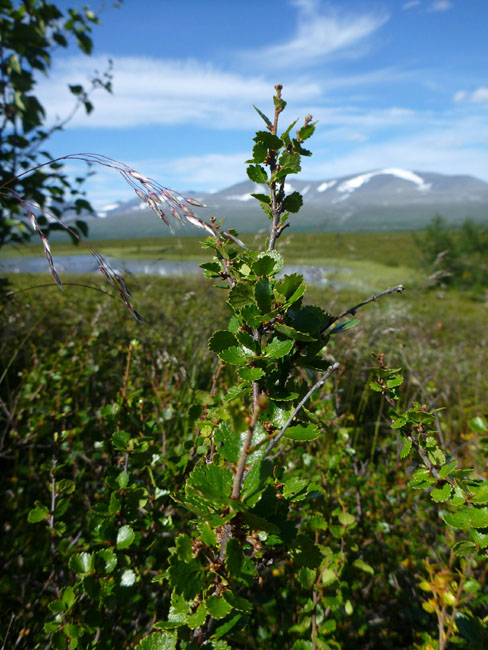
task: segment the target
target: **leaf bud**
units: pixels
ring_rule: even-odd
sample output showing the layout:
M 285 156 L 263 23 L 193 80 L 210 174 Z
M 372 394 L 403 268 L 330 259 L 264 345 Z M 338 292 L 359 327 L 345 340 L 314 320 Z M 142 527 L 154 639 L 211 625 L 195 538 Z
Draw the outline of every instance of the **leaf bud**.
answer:
M 263 393 L 261 393 L 258 399 L 258 405 L 260 410 L 263 411 L 267 410 L 269 402 L 267 395 Z

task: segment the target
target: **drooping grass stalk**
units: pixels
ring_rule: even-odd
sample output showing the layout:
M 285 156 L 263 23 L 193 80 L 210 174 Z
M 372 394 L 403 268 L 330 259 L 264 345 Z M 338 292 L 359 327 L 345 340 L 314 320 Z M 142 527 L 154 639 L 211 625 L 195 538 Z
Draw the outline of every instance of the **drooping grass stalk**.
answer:
M 115 271 L 107 260 L 94 249 L 86 244 L 80 235 L 61 220 L 48 209 L 20 196 L 18 192 L 8 187 L 20 178 L 41 168 L 64 160 L 77 160 L 100 165 L 119 172 L 123 179 L 134 191 L 140 200 L 151 208 L 173 233 L 173 223 L 190 225 L 204 230 L 217 239 L 221 237 L 232 241 L 240 246 L 245 247 L 242 241 L 229 232 L 221 231 L 213 218 L 208 223 L 196 215 L 191 207 L 206 208 L 205 204 L 193 198 L 187 198 L 136 171 L 126 164 L 103 155 L 90 153 L 77 153 L 60 157 L 41 164 L 26 171 L 0 185 L 0 195 L 12 197 L 20 203 L 26 212 L 33 230 L 40 238 L 51 273 L 57 285 L 62 289 L 63 285 L 57 272 L 48 239 L 39 225 L 38 215 L 42 214 L 49 221 L 54 221 L 62 227 L 74 238 L 86 246 L 96 260 L 99 271 L 117 290 L 128 310 L 139 322 L 144 320 L 132 305 L 131 294 L 122 277 Z

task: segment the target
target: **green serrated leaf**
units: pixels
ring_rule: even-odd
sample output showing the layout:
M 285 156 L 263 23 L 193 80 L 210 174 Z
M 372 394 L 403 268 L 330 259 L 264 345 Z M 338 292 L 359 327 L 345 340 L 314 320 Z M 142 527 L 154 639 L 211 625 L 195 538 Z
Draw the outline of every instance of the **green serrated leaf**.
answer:
M 287 323 L 299 331 L 311 334 L 318 334 L 328 325 L 330 318 L 328 314 L 322 309 L 315 306 L 307 305 L 298 309 L 292 308 L 289 309 L 287 315 Z
M 371 575 L 374 575 L 374 569 L 368 564 L 361 559 L 359 558 L 353 562 L 353 566 L 354 566 L 362 571 Z
M 428 470 L 423 468 L 415 471 L 412 480 L 407 484 L 414 489 L 424 489 L 431 486 L 431 485 L 435 484 L 436 479 L 433 478 Z
M 296 425 L 288 428 L 285 433 L 284 436 L 293 440 L 298 441 L 311 441 L 316 439 L 320 437 L 320 432 L 317 426 L 312 424 L 307 425 Z
M 447 512 L 441 514 L 442 519 L 449 525 L 456 528 L 467 530 L 471 528 L 483 528 L 488 527 L 488 508 L 479 508 L 466 506 L 462 506 L 454 512 Z
M 263 184 L 267 182 L 268 178 L 266 171 L 261 165 L 253 164 L 247 167 L 247 175 L 250 180 L 258 184 Z
M 457 461 L 451 461 L 451 462 L 447 464 L 440 468 L 439 473 L 440 478 L 445 478 L 455 469 L 457 465 Z
M 114 570 L 117 565 L 117 556 L 111 548 L 107 548 L 96 552 L 94 557 L 95 563 L 95 569 L 106 574 L 110 574 Z
M 258 501 L 266 487 L 268 480 L 272 473 L 273 468 L 272 463 L 268 460 L 263 461 L 259 460 L 253 464 L 251 468 L 247 474 L 243 484 L 243 501 L 249 507 L 253 507 Z
M 266 205 L 270 205 L 271 203 L 271 198 L 269 195 L 260 193 L 251 193 L 251 196 L 256 199 L 261 203 L 265 203 Z
M 303 276 L 299 274 L 294 273 L 285 276 L 276 282 L 275 287 L 275 291 L 279 294 L 287 301 L 291 298 L 298 289 L 303 287 L 304 291 L 306 287 L 303 282 Z
M 301 171 L 300 158 L 300 154 L 296 152 L 292 152 L 284 151 L 281 155 L 279 159 L 279 163 L 282 168 L 281 172 L 285 172 L 284 174 L 279 172 L 279 177 L 291 173 L 297 173 Z
M 226 502 L 230 497 L 233 480 L 233 476 L 231 471 L 214 465 L 198 465 L 192 472 L 187 480 L 185 491 L 196 491 L 207 500 L 216 502 L 217 503 Z
M 450 484 L 446 482 L 441 488 L 436 488 L 431 491 L 430 495 L 433 501 L 438 502 L 443 502 L 450 498 L 451 494 L 452 488 Z
M 254 367 L 240 367 L 238 370 L 238 374 L 240 378 L 246 381 L 257 381 L 262 378 L 265 374 L 264 370 L 260 368 Z
M 204 603 L 200 603 L 197 609 L 192 615 L 187 618 L 186 623 L 190 629 L 195 629 L 201 627 L 205 621 L 207 617 L 208 612 L 206 607 Z
M 250 304 L 243 307 L 242 311 L 242 315 L 247 325 L 253 329 L 257 327 L 262 323 L 264 319 L 259 309 L 256 304 Z
M 93 569 L 93 557 L 90 553 L 83 552 L 72 556 L 69 561 L 69 567 L 74 571 L 79 574 L 89 574 Z
M 268 154 L 268 149 L 266 145 L 262 142 L 258 142 L 253 146 L 253 150 L 252 163 L 259 164 L 263 162 Z
M 481 504 L 488 503 L 488 481 L 484 481 L 478 485 L 471 485 L 469 490 L 473 493 L 472 504 Z
M 259 344 L 247 331 L 243 330 L 238 330 L 235 334 L 236 338 L 240 344 L 249 350 L 259 355 L 260 349 Z
M 263 314 L 267 314 L 271 309 L 272 294 L 268 277 L 263 277 L 258 280 L 255 286 L 255 298 L 258 306 L 260 310 Z
M 231 387 L 226 393 L 223 399 L 224 403 L 228 403 L 236 399 L 241 397 L 247 393 L 251 392 L 251 386 L 248 384 L 239 384 L 239 385 Z
M 227 330 L 217 330 L 212 336 L 209 340 L 208 345 L 209 349 L 217 353 L 234 346 L 237 346 L 237 340 L 234 335 L 234 334 Z
M 257 131 L 253 139 L 256 143 L 263 143 L 267 149 L 274 150 L 279 150 L 283 145 L 283 143 L 279 137 L 273 134 L 269 131 L 264 130 L 262 131 Z
M 273 359 L 278 359 L 283 357 L 287 355 L 291 350 L 294 344 L 293 340 L 281 340 L 275 337 L 266 347 L 264 352 L 266 357 Z
M 431 463 L 435 465 L 440 466 L 444 465 L 446 460 L 444 452 L 441 449 L 437 448 L 435 449 L 427 451 L 427 455 Z
M 35 507 L 29 511 L 27 519 L 29 523 L 38 523 L 44 521 L 48 519 L 50 515 L 49 509 L 38 501 L 35 501 Z
M 299 192 L 295 191 L 285 197 L 283 204 L 283 209 L 291 213 L 296 213 L 300 210 L 303 205 L 303 197 Z
M 258 276 L 267 276 L 274 275 L 283 269 L 283 260 L 281 256 L 278 252 L 273 250 L 264 253 L 260 253 L 252 266 L 253 272 Z
M 193 559 L 192 548 L 192 543 L 191 539 L 188 535 L 184 534 L 179 534 L 175 540 L 175 544 L 176 554 L 179 560 L 183 562 L 189 562 Z
M 291 326 L 279 323 L 276 323 L 274 326 L 275 331 L 283 334 L 289 338 L 296 340 L 309 342 L 317 340 L 317 335 L 315 336 L 299 331 L 292 327 Z
M 455 544 L 454 543 L 453 550 L 456 556 L 461 557 L 466 557 L 476 552 L 477 548 L 475 543 L 466 541 L 462 541 Z
M 474 543 L 476 543 L 479 547 L 484 548 L 488 548 L 488 532 L 483 532 L 480 530 L 475 529 L 477 528 L 471 528 L 470 533 L 471 537 Z
M 200 537 L 201 541 L 206 545 L 210 547 L 216 546 L 217 542 L 217 538 L 216 534 L 212 528 L 211 528 L 207 522 L 204 522 L 201 526 L 201 530 Z
M 207 262 L 199 265 L 199 267 L 205 270 L 210 271 L 213 273 L 219 275 L 222 270 L 222 269 L 221 265 L 217 262 Z
M 219 425 L 214 434 L 214 442 L 217 450 L 224 458 L 230 462 L 237 462 L 239 456 L 241 443 L 240 436 L 233 431 L 231 422 L 227 420 Z
M 239 347 L 231 347 L 218 353 L 219 358 L 227 363 L 240 366 L 245 365 L 248 360 L 248 355 Z
M 69 609 L 73 606 L 76 601 L 76 596 L 72 587 L 68 586 L 62 591 L 62 595 L 61 599 L 65 609 Z
M 223 592 L 223 597 L 229 604 L 234 610 L 240 611 L 247 614 L 251 613 L 253 608 L 252 603 L 248 600 L 240 596 L 238 596 L 231 591 L 227 590 Z
M 407 458 L 409 456 L 412 446 L 412 440 L 406 440 L 403 446 L 400 454 L 400 458 L 403 459 Z
M 254 303 L 254 292 L 253 285 L 248 282 L 240 282 L 234 286 L 229 293 L 228 301 L 234 309 L 239 310 L 243 309 L 245 307 Z
M 283 489 L 283 497 L 288 500 L 297 501 L 304 499 L 308 491 L 308 487 L 310 483 L 308 479 L 301 479 L 297 477 L 292 477 L 285 482 Z
M 393 378 L 387 380 L 386 383 L 387 388 L 394 388 L 401 385 L 403 382 L 403 377 L 400 375 L 396 375 L 398 376 L 392 377 Z
M 309 138 L 314 134 L 316 122 L 314 123 L 310 123 L 305 126 L 302 127 L 299 131 L 299 137 L 301 140 L 305 140 Z
M 117 535 L 117 549 L 122 550 L 129 547 L 133 542 L 135 538 L 135 533 L 131 526 L 125 525 L 118 530 Z
M 232 611 L 232 606 L 224 598 L 212 595 L 205 600 L 205 605 L 208 612 L 214 619 L 219 619 L 223 618 Z
M 176 650 L 177 636 L 177 632 L 155 632 L 144 638 L 137 646 L 135 650 Z

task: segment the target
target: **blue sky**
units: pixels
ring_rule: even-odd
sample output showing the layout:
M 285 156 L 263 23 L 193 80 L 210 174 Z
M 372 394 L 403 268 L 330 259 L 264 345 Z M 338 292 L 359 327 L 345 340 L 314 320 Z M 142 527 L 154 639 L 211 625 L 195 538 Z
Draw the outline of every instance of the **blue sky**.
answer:
M 57 52 L 51 76 L 40 81 L 39 94 L 51 119 L 69 114 L 73 101 L 66 84 L 86 83 L 95 69 L 102 73 L 110 57 L 114 63 L 113 96 L 98 90 L 93 96 L 95 111 L 88 117 L 80 111 L 62 133 L 55 135 L 49 149 L 54 156 L 83 151 L 104 154 L 127 163 L 166 186 L 179 190 L 217 190 L 245 179 L 245 161 L 250 155 L 253 131 L 264 126 L 251 104 L 271 115 L 273 86 L 277 81 L 284 85 L 283 97 L 289 102 L 281 126 L 309 113 L 320 122 L 310 146 L 314 154 L 303 166 L 302 178 L 319 180 L 386 167 L 446 173 L 468 173 L 488 181 L 488 2 L 484 0 L 161 0 L 125 0 L 119 9 L 106 8 L 101 14 L 102 26 L 94 28 L 94 53 L 90 58 L 71 50 Z M 97 207 L 134 196 L 122 180 L 103 170 L 90 182 L 89 192 Z M 57 5 L 65 9 L 74 3 L 60 0 Z

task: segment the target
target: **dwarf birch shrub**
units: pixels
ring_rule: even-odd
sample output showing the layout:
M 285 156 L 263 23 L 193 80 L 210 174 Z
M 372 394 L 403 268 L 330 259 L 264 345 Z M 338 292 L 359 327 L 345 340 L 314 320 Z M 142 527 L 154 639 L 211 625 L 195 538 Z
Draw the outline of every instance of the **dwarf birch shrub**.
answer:
M 43 443 L 28 449 L 40 455 L 37 463 L 22 461 L 22 446 L 14 447 L 17 466 L 29 475 L 28 490 L 13 483 L 9 518 L 14 559 L 21 556 L 38 579 L 36 607 L 44 619 L 5 632 L 22 647 L 171 649 L 176 648 L 290 648 L 295 649 L 398 647 L 444 648 L 449 641 L 470 648 L 486 648 L 486 623 L 480 615 L 486 603 L 486 549 L 488 545 L 488 483 L 442 450 L 434 414 L 418 403 L 405 411 L 397 407 L 402 381 L 400 370 L 388 368 L 380 355 L 370 388 L 384 398 L 392 420 L 391 448 L 400 450 L 374 464 L 353 445 L 354 424 L 347 414 L 337 414 L 334 396 L 341 367 L 330 344 L 359 323 L 355 314 L 369 303 L 404 290 L 399 284 L 336 314 L 306 302 L 307 287 L 300 273 L 287 274 L 275 244 L 304 202 L 298 191 L 286 192 L 286 179 L 300 171 L 302 157 L 312 155 L 305 145 L 317 127 L 311 115 L 280 130 L 279 123 L 286 104 L 277 85 L 272 119 L 256 108 L 265 125 L 256 134 L 246 174 L 263 190 L 255 193 L 270 227 L 261 249 L 246 248 L 235 231 L 223 231 L 223 224 L 197 216 L 192 207 L 201 207 L 122 164 L 97 155 L 90 159 L 116 169 L 167 225 L 178 219 L 207 231 L 203 245 L 214 257 L 201 265 L 204 274 L 222 294 L 228 316 L 210 335 L 205 356 L 217 359 L 206 386 L 198 385 L 174 356 L 161 353 L 154 364 L 143 340 L 144 324 L 117 361 L 121 386 L 115 398 L 106 398 L 93 413 L 76 392 L 83 372 L 96 387 L 109 370 L 94 350 L 90 365 L 79 362 L 82 343 L 73 340 L 72 350 L 55 349 L 50 370 L 44 365 L 32 368 L 24 383 L 24 425 L 19 420 L 9 433 L 13 440 L 27 429 Z M 111 282 L 136 320 L 142 321 L 123 278 L 94 250 L 100 272 Z M 35 206 L 19 197 L 41 239 L 54 279 L 60 282 L 48 243 L 38 225 Z M 26 406 L 48 383 L 58 387 L 53 404 L 47 398 L 42 411 Z M 486 422 L 478 417 L 471 425 L 486 437 Z M 399 460 L 410 459 L 408 484 Z M 414 499 L 417 490 L 428 491 L 431 499 Z M 451 532 L 444 534 L 437 512 Z M 24 595 L 10 585 L 17 601 Z M 109 331 L 105 355 L 112 349 Z M 436 563 L 423 561 L 433 554 Z

